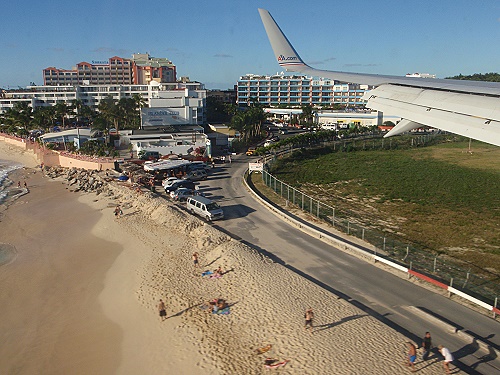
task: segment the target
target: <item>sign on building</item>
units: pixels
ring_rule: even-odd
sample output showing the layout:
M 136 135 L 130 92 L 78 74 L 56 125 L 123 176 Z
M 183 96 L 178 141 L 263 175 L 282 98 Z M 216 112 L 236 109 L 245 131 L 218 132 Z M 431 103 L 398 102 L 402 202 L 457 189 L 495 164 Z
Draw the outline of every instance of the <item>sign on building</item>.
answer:
M 141 108 L 141 121 L 142 127 L 152 127 L 174 125 L 184 125 L 189 123 L 188 119 L 180 115 L 180 113 L 177 109 L 173 109 L 166 107 L 155 107 L 151 108 Z

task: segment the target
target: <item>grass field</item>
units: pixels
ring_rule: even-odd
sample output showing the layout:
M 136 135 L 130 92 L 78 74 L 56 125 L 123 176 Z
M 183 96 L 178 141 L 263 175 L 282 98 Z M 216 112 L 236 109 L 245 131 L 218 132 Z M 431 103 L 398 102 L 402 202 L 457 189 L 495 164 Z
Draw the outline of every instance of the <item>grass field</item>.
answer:
M 471 153 L 467 142 L 459 143 L 447 143 L 434 146 L 401 150 L 387 150 L 325 153 L 325 150 L 303 150 L 294 152 L 293 156 L 279 160 L 272 166 L 271 174 L 323 202 L 349 214 L 368 227 L 391 233 L 396 238 L 428 250 L 446 254 L 496 273 L 500 273 L 500 148 L 480 143 L 472 143 Z

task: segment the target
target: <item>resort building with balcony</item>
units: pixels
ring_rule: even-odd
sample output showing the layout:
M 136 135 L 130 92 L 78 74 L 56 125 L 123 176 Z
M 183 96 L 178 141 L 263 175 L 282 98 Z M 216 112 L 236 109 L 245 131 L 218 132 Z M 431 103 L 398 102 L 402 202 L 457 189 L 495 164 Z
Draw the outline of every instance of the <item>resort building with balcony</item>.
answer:
M 152 81 L 163 83 L 176 82 L 176 67 L 169 59 L 152 57 L 146 53 L 136 53 L 129 59 L 116 56 L 110 58 L 106 61 L 79 62 L 76 66 L 69 70 L 50 67 L 43 70 L 43 75 L 44 85 L 50 86 L 59 85 L 99 85 L 120 84 L 124 85 L 131 84 L 148 84 Z
M 342 83 L 328 79 L 311 77 L 299 75 L 286 75 L 282 73 L 274 75 L 262 75 L 248 74 L 239 78 L 237 85 L 237 104 L 240 106 L 245 106 L 256 100 L 261 104 L 272 107 L 280 106 L 299 107 L 306 105 L 326 108 L 335 105 L 342 105 L 350 107 L 363 107 L 365 103 L 362 98 L 365 92 L 373 87 L 360 84 Z

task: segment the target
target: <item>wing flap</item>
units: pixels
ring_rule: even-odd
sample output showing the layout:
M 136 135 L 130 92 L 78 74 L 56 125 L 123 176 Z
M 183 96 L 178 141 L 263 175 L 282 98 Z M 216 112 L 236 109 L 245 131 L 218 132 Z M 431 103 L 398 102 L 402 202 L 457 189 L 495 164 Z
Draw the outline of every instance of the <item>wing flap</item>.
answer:
M 429 108 L 411 103 L 407 103 L 379 97 L 373 97 L 368 100 L 367 106 L 386 113 L 396 113 L 403 118 L 412 122 L 430 126 L 499 146 L 500 146 L 500 122 L 471 116 L 465 114 L 455 113 L 434 108 Z M 397 126 L 388 133 L 385 137 L 399 134 L 407 130 L 401 130 L 404 124 L 399 128 Z
M 450 112 L 462 114 L 467 114 L 468 116 L 481 118 L 485 121 L 491 120 L 500 121 L 500 98 L 476 95 L 453 92 L 449 92 L 410 87 L 391 85 L 382 85 L 366 93 L 363 99 L 367 100 L 371 97 L 380 97 L 405 103 L 409 103 L 429 109 L 437 109 Z

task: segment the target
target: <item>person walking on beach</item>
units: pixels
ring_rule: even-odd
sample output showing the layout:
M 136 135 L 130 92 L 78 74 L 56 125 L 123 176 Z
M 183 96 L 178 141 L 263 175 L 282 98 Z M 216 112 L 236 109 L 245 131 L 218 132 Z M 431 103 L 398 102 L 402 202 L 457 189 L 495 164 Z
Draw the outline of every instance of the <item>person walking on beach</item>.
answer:
M 429 332 L 426 332 L 422 342 L 422 347 L 424 352 L 422 358 L 425 362 L 428 359 L 430 352 L 432 348 L 432 341 L 431 336 Z
M 410 342 L 407 342 L 408 348 L 408 355 L 407 360 L 408 358 L 407 366 L 409 366 L 414 373 L 415 370 L 415 366 L 414 364 L 416 360 L 416 348 L 414 344 Z
M 114 211 L 114 215 L 118 218 L 120 218 L 122 216 L 123 212 L 120 206 L 121 205 L 117 205 L 117 206 Z
M 164 302 L 160 298 L 158 306 L 159 315 L 161 319 L 161 321 L 164 321 L 166 318 L 166 307 Z
M 199 267 L 199 256 L 198 252 L 194 252 L 192 255 L 192 258 L 194 265 L 195 268 Z
M 442 345 L 439 345 L 438 347 L 439 351 L 444 358 L 443 367 L 446 373 L 446 374 L 450 374 L 450 370 L 449 365 L 454 359 L 453 355 L 451 354 L 450 350 Z
M 305 323 L 304 328 L 305 330 L 309 329 L 312 334 L 313 324 L 314 313 L 312 309 L 313 308 L 308 308 L 305 313 L 304 317 L 305 319 Z

